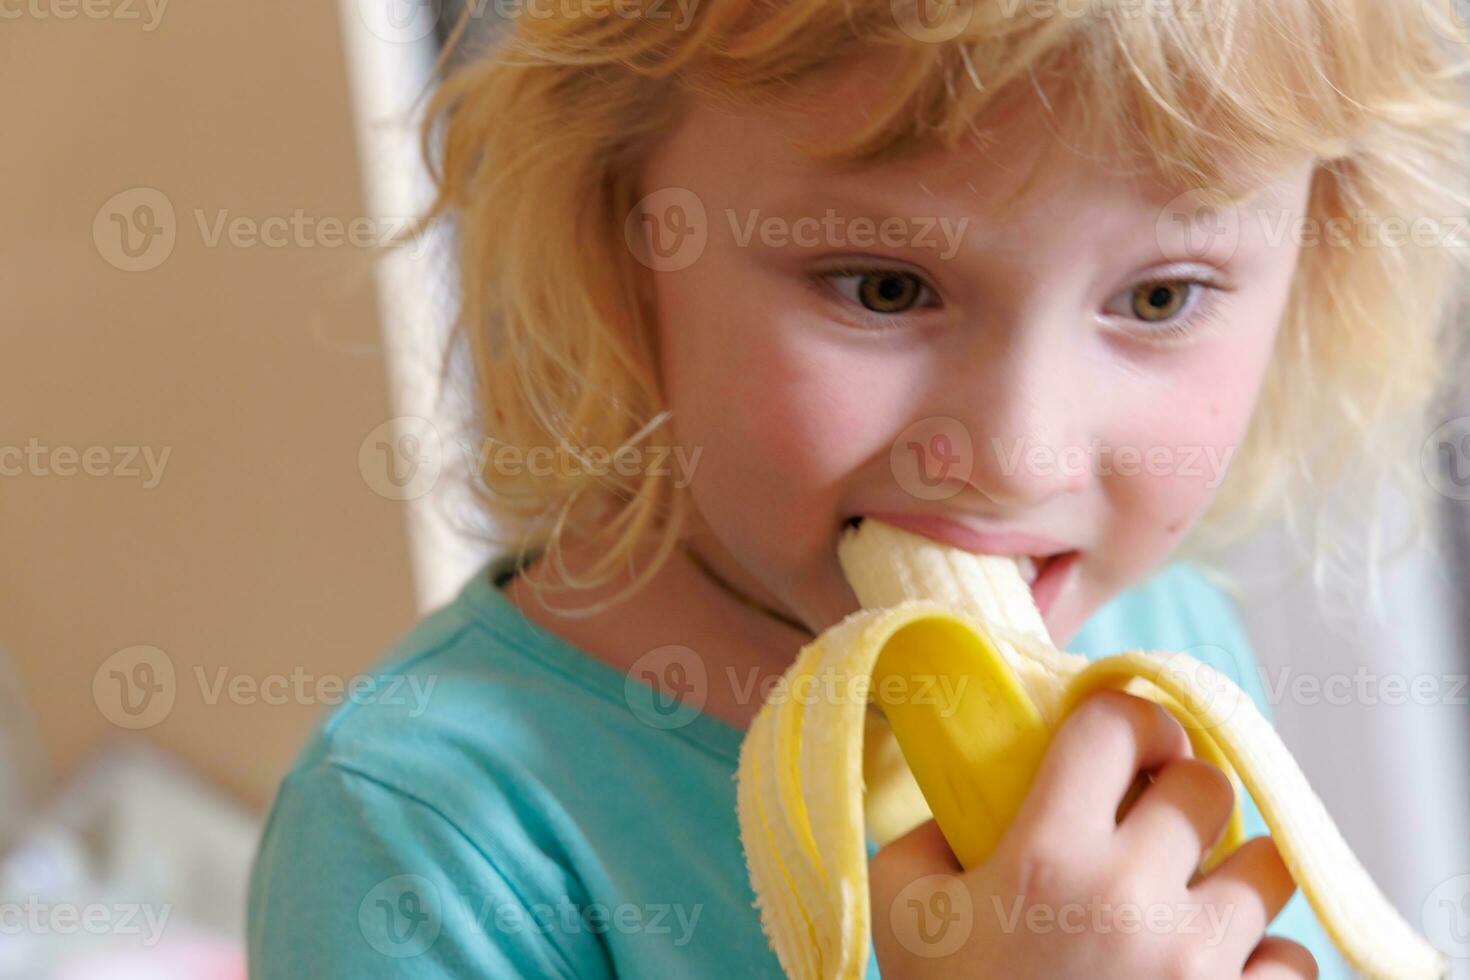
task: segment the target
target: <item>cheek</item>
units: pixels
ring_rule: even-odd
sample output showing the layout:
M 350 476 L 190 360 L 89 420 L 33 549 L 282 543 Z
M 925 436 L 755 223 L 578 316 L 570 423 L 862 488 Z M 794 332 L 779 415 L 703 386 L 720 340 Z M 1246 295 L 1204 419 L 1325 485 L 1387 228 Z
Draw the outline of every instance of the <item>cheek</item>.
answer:
M 1173 547 L 1204 512 L 1226 478 L 1229 468 L 1239 451 L 1258 396 L 1271 338 L 1250 344 L 1219 345 L 1172 376 L 1165 391 L 1152 393 L 1148 405 L 1140 404 L 1122 416 L 1129 420 L 1113 443 L 1113 471 L 1104 478 L 1114 489 L 1129 535 L 1166 549 Z
M 743 312 L 734 301 L 720 302 L 717 285 L 693 283 L 661 293 L 660 322 L 685 326 L 665 333 L 662 345 L 665 388 L 674 414 L 672 425 L 681 444 L 702 451 L 690 489 L 703 518 L 732 547 L 754 548 L 766 554 L 792 554 L 831 533 L 850 474 L 887 447 L 880 439 L 892 428 L 888 414 L 903 407 L 874 390 L 877 383 L 892 387 L 899 382 L 874 358 L 858 356 L 817 339 L 818 328 L 792 314 L 769 310 Z
M 768 339 L 701 355 L 688 364 L 690 383 L 672 397 L 681 440 L 703 441 L 707 467 L 699 490 L 719 498 L 710 504 L 754 510 L 757 501 L 766 518 L 784 524 L 799 506 L 808 509 L 823 504 L 823 496 L 838 494 L 842 480 L 870 451 L 861 441 L 863 434 L 884 431 L 867 403 L 855 395 L 862 387 L 848 382 L 836 365 L 824 365 L 802 357 L 799 351 Z

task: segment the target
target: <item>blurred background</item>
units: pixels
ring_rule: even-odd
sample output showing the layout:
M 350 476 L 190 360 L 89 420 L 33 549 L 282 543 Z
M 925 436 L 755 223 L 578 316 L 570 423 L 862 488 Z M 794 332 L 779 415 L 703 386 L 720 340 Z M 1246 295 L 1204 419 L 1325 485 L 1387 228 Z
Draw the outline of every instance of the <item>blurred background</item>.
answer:
M 240 977 L 247 866 L 275 786 L 312 725 L 423 611 L 447 599 L 487 553 L 447 521 L 441 483 L 454 462 L 437 435 L 433 381 L 455 275 L 439 231 L 379 262 L 373 250 L 402 231 L 426 198 L 413 118 L 439 46 L 463 7 L 418 0 L 341 0 L 340 4 L 178 0 L 0 0 L 6 178 L 0 185 L 5 306 L 0 378 L 0 977 Z M 1470 961 L 1470 605 L 1470 398 L 1425 436 L 1425 475 L 1440 491 L 1439 553 L 1418 548 L 1381 565 L 1381 623 L 1315 604 L 1309 573 L 1279 528 L 1243 544 L 1231 560 L 1246 589 L 1241 599 L 1278 726 L 1359 855 L 1407 917 L 1456 956 L 1460 976 Z M 498 8 L 482 0 L 471 6 L 474 33 L 493 35 Z

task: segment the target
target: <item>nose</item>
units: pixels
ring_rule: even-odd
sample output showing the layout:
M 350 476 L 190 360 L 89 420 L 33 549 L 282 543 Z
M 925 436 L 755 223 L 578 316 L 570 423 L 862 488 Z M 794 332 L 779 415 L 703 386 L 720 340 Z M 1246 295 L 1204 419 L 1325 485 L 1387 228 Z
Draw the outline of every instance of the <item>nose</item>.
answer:
M 1092 479 L 1093 465 L 1090 437 L 1101 407 L 1090 403 L 1084 376 L 1071 342 L 1036 331 L 1018 331 L 1003 339 L 978 341 L 966 357 L 955 359 L 947 370 L 946 390 L 951 393 L 959 418 L 972 435 L 973 461 L 969 483 L 978 496 L 999 510 L 1031 510 L 1054 497 L 1084 492 Z

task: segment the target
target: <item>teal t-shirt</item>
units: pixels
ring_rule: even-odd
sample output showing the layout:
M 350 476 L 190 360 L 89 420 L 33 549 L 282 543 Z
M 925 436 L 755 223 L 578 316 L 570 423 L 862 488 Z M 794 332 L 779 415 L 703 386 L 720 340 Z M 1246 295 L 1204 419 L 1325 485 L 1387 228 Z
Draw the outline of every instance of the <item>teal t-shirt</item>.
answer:
M 499 558 L 471 579 L 452 602 L 424 618 L 396 646 L 374 676 L 326 719 L 283 781 L 267 821 L 251 878 L 248 930 L 249 973 L 255 978 L 547 978 L 782 977 L 759 923 L 738 834 L 734 781 L 742 732 L 702 712 L 661 712 L 642 697 L 652 690 L 526 620 L 496 586 L 511 566 Z M 1230 601 L 1187 565 L 1175 562 L 1098 610 L 1067 647 L 1092 657 L 1130 648 L 1186 650 L 1229 674 L 1267 711 L 1253 655 Z M 1318 958 L 1321 980 L 1346 980 L 1350 975 L 1298 892 L 1270 929 L 1305 944 Z M 1248 836 L 1267 832 L 1252 803 L 1246 809 Z

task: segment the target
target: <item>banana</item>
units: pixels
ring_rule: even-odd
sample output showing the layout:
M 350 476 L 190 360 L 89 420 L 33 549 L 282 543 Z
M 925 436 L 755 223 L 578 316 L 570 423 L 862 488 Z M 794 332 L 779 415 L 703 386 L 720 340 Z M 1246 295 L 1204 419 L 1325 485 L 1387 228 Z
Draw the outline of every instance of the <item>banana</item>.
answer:
M 786 974 L 795 980 L 858 980 L 866 973 L 870 939 L 867 837 L 880 845 L 933 816 L 963 867 L 972 869 L 989 855 L 1020 807 L 1054 730 L 1078 702 L 1099 688 L 1114 687 L 1155 700 L 1171 711 L 1188 733 L 1196 755 L 1223 768 L 1236 788 L 1236 806 L 1227 828 L 1200 865 L 1206 872 L 1243 842 L 1242 789 L 1250 791 L 1299 889 L 1346 960 L 1369 980 L 1443 980 L 1447 958 L 1413 930 L 1368 876 L 1274 730 L 1234 681 L 1184 653 L 1130 651 L 1095 660 L 1056 649 L 1013 558 L 966 553 L 870 518 L 843 534 L 838 561 L 863 608 L 823 632 L 802 650 L 760 709 L 742 742 L 736 788 L 740 832 L 763 929 Z

